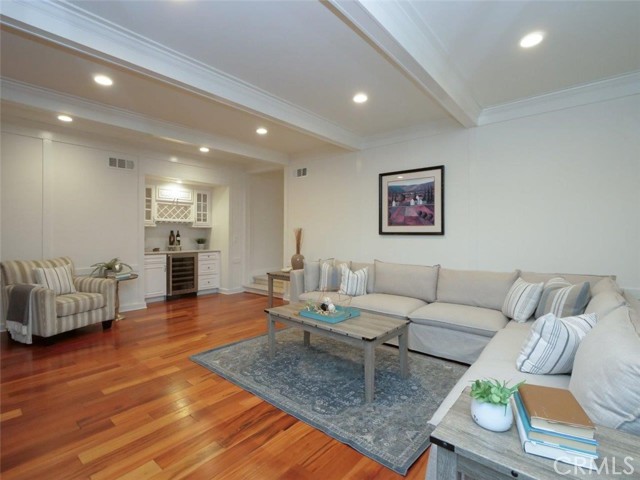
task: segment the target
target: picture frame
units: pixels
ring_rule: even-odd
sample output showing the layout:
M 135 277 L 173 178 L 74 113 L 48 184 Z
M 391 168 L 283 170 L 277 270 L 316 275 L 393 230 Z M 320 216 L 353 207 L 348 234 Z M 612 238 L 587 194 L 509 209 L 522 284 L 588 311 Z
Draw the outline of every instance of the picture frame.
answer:
M 379 174 L 379 235 L 444 235 L 445 230 L 444 203 L 444 165 L 431 167 L 383 173 Z

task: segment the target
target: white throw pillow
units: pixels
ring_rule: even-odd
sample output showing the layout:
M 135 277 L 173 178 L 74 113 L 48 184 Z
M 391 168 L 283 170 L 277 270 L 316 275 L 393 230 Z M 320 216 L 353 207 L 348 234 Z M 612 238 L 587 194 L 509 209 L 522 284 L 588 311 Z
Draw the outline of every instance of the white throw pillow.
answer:
M 571 317 L 561 318 L 556 317 L 552 312 L 541 317 L 534 322 L 527 338 L 524 343 L 516 362 L 516 366 L 521 372 L 537 374 L 566 374 L 572 371 L 575 355 L 580 342 L 595 325 L 597 321 L 597 314 L 593 313 Z
M 524 281 L 519 277 L 511 287 L 505 299 L 502 309 L 502 313 L 509 318 L 521 323 L 527 321 L 533 314 L 540 300 L 543 290 L 544 283 L 529 283 Z
M 358 296 L 366 294 L 366 291 L 368 279 L 368 268 L 366 267 L 354 272 L 345 264 L 341 264 L 342 276 L 341 284 L 338 293 L 353 296 Z
M 76 290 L 73 281 L 71 270 L 69 265 L 65 265 L 61 266 L 48 268 L 34 268 L 34 273 L 37 283 L 54 291 L 56 295 L 76 293 Z

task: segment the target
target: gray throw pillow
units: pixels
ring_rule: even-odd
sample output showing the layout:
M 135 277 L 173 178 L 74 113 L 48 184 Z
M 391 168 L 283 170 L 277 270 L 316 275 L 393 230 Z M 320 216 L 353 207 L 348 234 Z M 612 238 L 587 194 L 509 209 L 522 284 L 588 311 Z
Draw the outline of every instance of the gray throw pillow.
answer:
M 320 260 L 316 261 L 310 261 L 304 260 L 303 270 L 304 282 L 304 292 L 310 292 L 317 291 L 319 286 L 320 274 Z
M 553 313 L 558 317 L 567 317 L 583 314 L 591 297 L 590 292 L 590 284 L 585 282 L 573 285 L 560 277 L 555 277 L 545 283 L 542 295 L 540 301 L 536 310 L 535 317 L 538 318 L 549 313 Z

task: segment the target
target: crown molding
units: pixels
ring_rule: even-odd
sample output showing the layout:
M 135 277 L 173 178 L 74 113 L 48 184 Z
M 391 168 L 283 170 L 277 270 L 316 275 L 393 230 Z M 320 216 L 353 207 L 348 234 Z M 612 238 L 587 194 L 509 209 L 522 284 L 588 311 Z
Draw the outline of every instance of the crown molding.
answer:
M 0 97 L 4 100 L 57 113 L 64 112 L 76 117 L 148 134 L 158 138 L 167 139 L 196 146 L 205 144 L 210 145 L 217 150 L 286 166 L 289 162 L 289 155 L 280 152 L 239 142 L 228 138 L 198 131 L 124 110 L 85 100 L 71 95 L 65 94 L 0 77 Z
M 16 0 L 2 0 L 2 23 L 17 29 L 85 54 L 176 86 L 225 104 L 282 124 L 288 127 L 344 148 L 354 150 L 360 148 L 362 140 L 359 136 L 309 111 L 198 61 L 103 19 L 67 2 Z
M 640 70 L 631 73 L 592 83 L 573 87 L 567 89 L 484 109 L 479 120 L 479 126 L 511 120 L 534 115 L 620 98 L 632 95 L 640 94 Z
M 389 0 L 382 2 L 372 2 L 360 0 L 327 0 L 327 4 L 342 17 L 353 28 L 384 53 L 389 60 L 463 126 L 468 127 L 476 126 L 481 109 L 471 94 L 468 88 L 449 60 L 448 55 L 437 38 L 409 3 L 397 0 Z

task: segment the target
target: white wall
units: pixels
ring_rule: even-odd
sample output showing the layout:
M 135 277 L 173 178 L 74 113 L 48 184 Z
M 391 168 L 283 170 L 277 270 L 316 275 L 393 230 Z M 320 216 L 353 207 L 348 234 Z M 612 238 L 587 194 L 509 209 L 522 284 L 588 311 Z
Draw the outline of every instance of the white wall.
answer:
M 370 261 L 375 259 L 407 263 L 440 264 L 447 267 L 505 271 L 517 268 L 548 272 L 615 274 L 621 286 L 640 292 L 640 134 L 640 95 L 467 130 L 453 129 L 428 137 L 343 155 L 323 158 L 298 158 L 290 165 L 287 179 L 285 252 L 294 250 L 291 228 L 303 226 L 305 237 L 302 253 L 308 258 L 333 257 Z M 378 177 L 381 173 L 437 165 L 445 165 L 445 236 L 412 236 L 378 235 Z M 307 166 L 309 177 L 292 179 L 292 170 Z
M 284 202 L 284 191 L 283 170 L 279 170 L 249 175 L 248 183 L 248 200 L 249 210 L 247 219 L 248 225 L 247 259 L 249 276 L 258 275 L 263 275 L 267 272 L 279 269 L 283 266 L 282 262 L 283 254 Z

